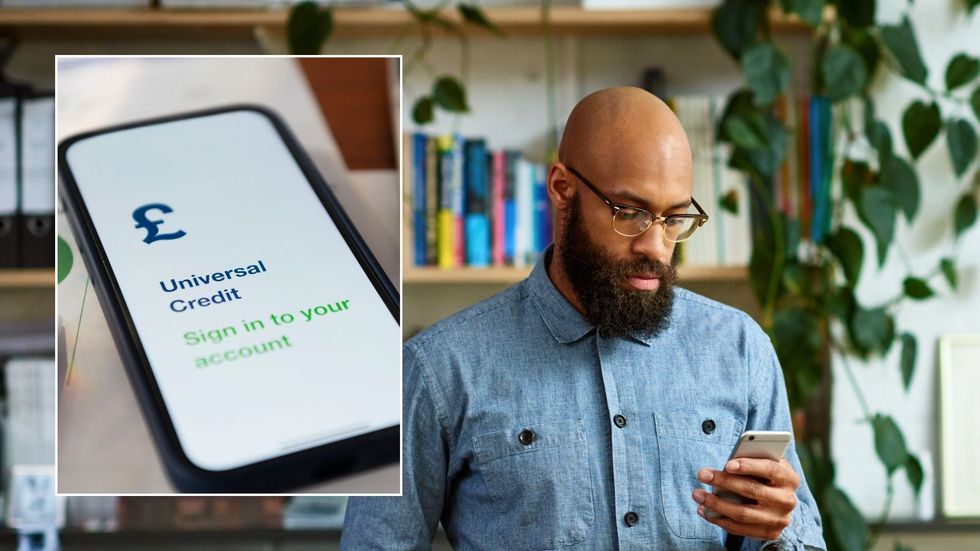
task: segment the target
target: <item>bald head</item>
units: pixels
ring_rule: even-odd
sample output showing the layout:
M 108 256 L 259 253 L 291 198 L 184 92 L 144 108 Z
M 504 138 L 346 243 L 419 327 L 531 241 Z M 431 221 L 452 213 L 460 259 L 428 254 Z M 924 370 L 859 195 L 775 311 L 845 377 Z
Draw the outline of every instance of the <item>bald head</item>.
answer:
M 684 130 L 676 116 L 666 104 L 651 93 L 636 87 L 616 87 L 597 91 L 583 98 L 575 107 L 569 116 L 559 148 L 559 161 L 575 168 L 598 180 L 615 177 L 621 181 L 635 179 L 639 180 L 689 178 L 692 164 L 691 150 Z

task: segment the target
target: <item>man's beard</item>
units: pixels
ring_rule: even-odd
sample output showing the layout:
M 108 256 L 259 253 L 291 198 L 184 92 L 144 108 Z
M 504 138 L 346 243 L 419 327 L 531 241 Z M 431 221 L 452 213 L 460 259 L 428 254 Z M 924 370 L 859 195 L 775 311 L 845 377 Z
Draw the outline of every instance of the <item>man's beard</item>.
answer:
M 625 261 L 615 259 L 593 242 L 582 226 L 579 201 L 577 197 L 564 216 L 565 237 L 559 251 L 562 266 L 587 317 L 604 337 L 617 337 L 640 335 L 652 337 L 658 335 L 668 327 L 674 294 L 673 286 L 677 279 L 674 263 L 668 264 L 642 257 Z M 659 277 L 659 287 L 653 291 L 644 291 L 627 288 L 627 277 L 640 274 Z

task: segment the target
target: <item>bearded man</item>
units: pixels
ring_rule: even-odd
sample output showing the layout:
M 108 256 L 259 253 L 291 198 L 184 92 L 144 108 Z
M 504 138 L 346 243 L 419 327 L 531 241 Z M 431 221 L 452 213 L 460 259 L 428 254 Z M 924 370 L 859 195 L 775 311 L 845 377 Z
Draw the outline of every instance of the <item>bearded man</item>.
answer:
M 440 520 L 451 543 L 458 549 L 518 550 L 681 549 L 824 549 L 820 517 L 792 446 L 784 460 L 742 459 L 725 462 L 743 430 L 792 430 L 781 369 L 768 337 L 746 314 L 675 286 L 676 272 L 672 262 L 676 243 L 691 238 L 709 217 L 692 196 L 692 154 L 685 132 L 671 110 L 658 98 L 638 88 L 611 88 L 584 97 L 570 114 L 546 187 L 557 214 L 554 242 L 524 282 L 434 325 L 406 343 L 404 353 L 403 496 L 365 497 L 350 499 L 341 544 L 342 549 L 417 549 L 430 547 Z M 714 496 L 712 488 L 725 489 L 750 499 L 738 504 Z

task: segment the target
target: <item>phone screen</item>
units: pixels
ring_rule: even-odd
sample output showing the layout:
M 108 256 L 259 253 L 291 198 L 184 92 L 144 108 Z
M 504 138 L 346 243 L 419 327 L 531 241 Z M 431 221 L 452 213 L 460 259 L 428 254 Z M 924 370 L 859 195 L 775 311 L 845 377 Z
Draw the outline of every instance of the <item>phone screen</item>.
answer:
M 108 261 L 184 454 L 200 468 L 226 470 L 400 424 L 400 325 L 349 247 L 271 120 L 258 111 L 237 110 L 118 130 L 81 139 L 67 149 L 66 160 Z

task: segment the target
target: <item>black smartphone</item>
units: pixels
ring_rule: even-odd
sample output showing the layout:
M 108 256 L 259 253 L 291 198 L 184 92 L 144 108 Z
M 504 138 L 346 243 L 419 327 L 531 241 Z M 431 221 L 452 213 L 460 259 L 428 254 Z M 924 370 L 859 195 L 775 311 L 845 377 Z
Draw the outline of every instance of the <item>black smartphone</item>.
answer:
M 58 165 L 63 203 L 116 345 L 169 476 L 179 490 L 187 492 L 281 492 L 335 476 L 398 461 L 401 408 L 401 343 L 399 295 L 320 175 L 282 121 L 263 107 L 240 105 L 200 111 L 107 128 L 71 137 L 58 145 Z

